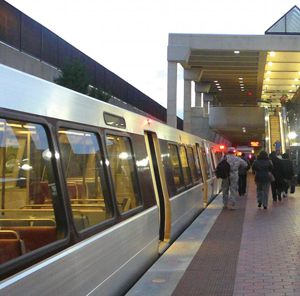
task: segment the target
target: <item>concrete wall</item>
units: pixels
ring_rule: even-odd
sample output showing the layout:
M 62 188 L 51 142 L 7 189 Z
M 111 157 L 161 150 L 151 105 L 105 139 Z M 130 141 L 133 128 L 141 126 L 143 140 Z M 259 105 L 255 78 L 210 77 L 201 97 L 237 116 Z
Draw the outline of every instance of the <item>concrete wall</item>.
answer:
M 59 71 L 55 68 L 30 56 L 11 47 L 0 42 L 0 63 L 2 64 L 21 71 L 35 76 L 43 79 L 49 81 L 53 82 L 54 77 L 59 76 Z

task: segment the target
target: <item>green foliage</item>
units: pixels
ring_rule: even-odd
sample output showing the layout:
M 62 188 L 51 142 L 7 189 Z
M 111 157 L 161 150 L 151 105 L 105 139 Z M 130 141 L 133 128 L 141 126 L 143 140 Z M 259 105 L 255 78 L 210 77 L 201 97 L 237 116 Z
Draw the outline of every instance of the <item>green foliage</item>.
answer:
M 67 61 L 65 66 L 60 76 L 59 77 L 54 79 L 54 82 L 60 85 L 81 93 L 86 94 L 87 94 L 89 85 L 90 85 L 91 81 L 91 80 L 86 70 L 84 65 L 80 62 L 79 58 L 76 57 L 73 63 Z
M 55 83 L 73 90 L 90 96 L 103 101 L 107 102 L 111 96 L 103 91 L 100 87 L 95 87 L 91 86 L 91 80 L 87 72 L 83 63 L 82 64 L 80 60 L 77 56 L 72 63 L 67 60 L 66 64 L 58 78 L 54 78 Z

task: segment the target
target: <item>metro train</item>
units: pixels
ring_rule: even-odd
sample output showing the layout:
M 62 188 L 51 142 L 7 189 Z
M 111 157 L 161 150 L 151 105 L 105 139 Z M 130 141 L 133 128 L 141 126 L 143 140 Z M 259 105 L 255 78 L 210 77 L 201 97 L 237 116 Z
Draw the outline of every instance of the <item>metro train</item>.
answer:
M 0 165 L 1 169 L 0 264 L 0 295 L 124 295 L 131 287 L 215 197 L 219 192 L 221 185 L 214 173 L 215 167 L 222 155 L 218 145 L 174 128 L 158 121 L 131 112 L 4 66 L 0 66 Z

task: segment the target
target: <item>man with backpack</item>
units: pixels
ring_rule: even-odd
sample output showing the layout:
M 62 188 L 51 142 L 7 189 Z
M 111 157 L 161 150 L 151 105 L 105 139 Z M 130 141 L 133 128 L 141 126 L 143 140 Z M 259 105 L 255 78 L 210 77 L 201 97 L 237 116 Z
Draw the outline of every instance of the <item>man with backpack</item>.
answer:
M 239 187 L 239 195 L 241 196 L 245 194 L 246 193 L 247 181 L 247 172 L 250 168 L 250 164 L 249 160 L 245 157 L 245 153 L 242 153 L 240 157 L 242 159 L 247 163 L 247 167 L 246 168 L 242 167 L 239 167 L 239 173 L 238 171 L 239 177 L 238 183 Z
M 222 158 L 217 166 L 216 171 L 217 178 L 222 178 L 222 182 L 223 204 L 223 209 L 227 208 L 231 210 L 235 210 L 236 197 L 238 192 L 239 168 L 242 167 L 246 168 L 248 166 L 246 162 L 239 157 L 235 155 L 236 151 L 234 147 L 228 147 L 228 154 Z M 230 167 L 230 174 L 226 177 L 227 174 L 221 174 L 220 172 L 220 168 L 219 164 L 223 163 L 222 167 L 224 171 L 227 170 L 224 164 L 224 157 L 228 163 Z M 223 175 L 223 177 L 219 176 Z

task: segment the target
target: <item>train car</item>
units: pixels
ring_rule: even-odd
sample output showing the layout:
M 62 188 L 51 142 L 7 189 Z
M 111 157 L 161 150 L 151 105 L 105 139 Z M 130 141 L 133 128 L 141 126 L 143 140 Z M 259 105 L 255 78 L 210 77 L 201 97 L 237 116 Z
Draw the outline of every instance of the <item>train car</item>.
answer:
M 1 170 L 0 259 L 0 295 L 123 295 L 198 215 L 219 189 L 213 173 L 217 158 L 217 152 L 215 144 L 171 127 L 159 122 L 122 109 L 4 66 L 0 66 L 0 166 Z

